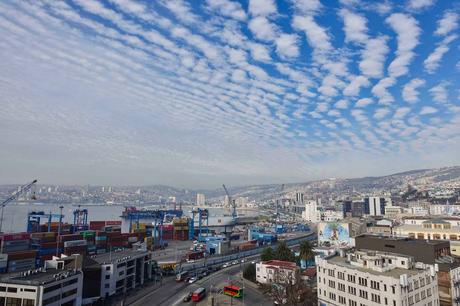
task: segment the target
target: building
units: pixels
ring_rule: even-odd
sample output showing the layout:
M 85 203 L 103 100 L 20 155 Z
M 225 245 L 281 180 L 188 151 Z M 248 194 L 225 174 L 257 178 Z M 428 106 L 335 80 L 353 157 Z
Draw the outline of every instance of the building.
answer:
M 82 293 L 83 274 L 79 271 L 58 269 L 49 269 L 43 268 L 41 269 L 31 270 L 15 274 L 8 274 L 0 278 L 0 305 L 16 306 L 78 306 L 82 305 L 81 297 Z
M 385 216 L 388 218 L 396 219 L 401 215 L 402 211 L 402 207 L 398 206 L 386 206 L 385 209 Z
M 385 202 L 386 204 L 385 198 L 377 197 L 368 197 L 364 199 L 364 209 L 365 214 L 372 216 L 380 216 L 385 214 Z
M 439 305 L 437 278 L 434 266 L 416 263 L 412 257 L 398 254 L 363 250 L 358 250 L 347 254 L 343 253 L 323 258 L 316 256 L 317 272 L 318 296 L 319 305 L 326 306 L 332 305 L 367 306 L 387 305 L 394 306 L 407 306 L 411 305 L 420 306 L 430 305 L 432 306 Z
M 352 201 L 350 200 L 344 200 L 339 202 L 339 203 L 342 207 L 343 215 L 346 217 L 352 217 Z
M 399 236 L 419 239 L 434 240 L 447 240 L 451 241 L 451 252 L 453 255 L 460 256 L 460 225 L 452 225 L 458 223 L 458 219 L 446 218 L 435 218 L 431 219 L 427 218 L 423 219 L 412 217 L 408 219 L 404 219 L 404 224 L 394 228 L 394 232 Z
M 199 206 L 204 206 L 205 204 L 205 195 L 201 193 L 197 193 L 196 198 L 196 205 Z
M 336 211 L 331 209 L 327 209 L 321 212 L 320 213 L 320 219 L 321 221 L 330 222 L 342 220 L 344 218 L 343 211 Z
M 440 299 L 440 305 L 457 305 L 456 301 L 460 301 L 460 293 L 459 289 L 460 279 L 460 263 L 451 256 L 449 242 L 441 240 L 420 240 L 408 238 L 386 237 L 371 235 L 361 235 L 355 238 L 355 244 L 357 249 L 364 248 L 377 251 L 386 252 L 398 252 L 399 254 L 412 256 L 416 262 L 420 262 L 426 264 L 435 265 L 437 271 L 439 295 Z
M 294 284 L 299 279 L 300 273 L 300 269 L 294 262 L 290 262 L 277 260 L 272 260 L 256 263 L 256 282 L 263 284 L 272 284 L 270 283 L 284 284 L 289 283 Z
M 310 200 L 305 203 L 305 210 L 302 214 L 302 218 L 307 221 L 309 222 L 316 223 L 320 221 L 320 214 L 318 210 L 318 205 L 317 201 L 311 200 Z
M 146 251 L 136 250 L 124 250 L 117 252 L 113 252 L 97 255 L 91 258 L 100 265 L 101 271 L 100 293 L 101 297 L 107 297 L 115 294 L 124 293 L 137 287 L 144 284 L 145 279 L 152 279 L 152 262 L 150 253 Z
M 247 207 L 248 199 L 248 197 L 237 197 L 235 201 L 237 207 Z
M 362 217 L 364 214 L 364 202 L 358 201 L 353 201 L 351 204 L 351 213 L 352 217 Z
M 305 204 L 304 203 L 304 194 L 299 192 L 297 192 L 296 195 L 296 204 L 301 205 Z

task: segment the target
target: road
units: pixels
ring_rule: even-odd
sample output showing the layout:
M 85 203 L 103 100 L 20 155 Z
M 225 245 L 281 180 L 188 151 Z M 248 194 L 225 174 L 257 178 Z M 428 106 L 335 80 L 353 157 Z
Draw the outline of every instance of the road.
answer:
M 146 305 L 170 306 L 187 305 L 192 305 L 192 302 L 187 303 L 182 301 L 184 296 L 200 287 L 206 288 L 208 295 L 211 294 L 211 286 L 215 289 L 222 289 L 225 284 L 232 283 L 237 284 L 243 287 L 243 281 L 240 273 L 245 266 L 241 264 L 239 264 L 228 268 L 220 270 L 198 281 L 193 284 L 177 283 L 172 279 L 168 279 L 160 289 L 145 295 L 141 298 L 127 305 L 135 306 Z M 265 296 L 258 291 L 256 286 L 244 285 L 244 304 L 243 303 L 243 299 L 234 299 L 232 302 L 233 305 L 249 305 L 259 306 L 268 305 L 271 303 L 270 299 Z M 194 303 L 193 305 L 207 305 L 207 299 L 199 303 Z M 219 298 L 231 300 L 230 297 L 225 296 Z M 246 284 L 249 282 L 245 281 L 244 283 Z M 214 293 L 215 295 L 219 295 L 218 293 Z

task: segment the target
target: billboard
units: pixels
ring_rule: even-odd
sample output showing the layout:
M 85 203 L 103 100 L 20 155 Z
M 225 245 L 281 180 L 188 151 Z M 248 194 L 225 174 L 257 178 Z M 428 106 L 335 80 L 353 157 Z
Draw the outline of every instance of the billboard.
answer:
M 342 222 L 320 222 L 318 225 L 318 244 L 324 246 L 330 245 L 331 246 L 349 246 L 351 242 L 350 233 L 350 224 Z

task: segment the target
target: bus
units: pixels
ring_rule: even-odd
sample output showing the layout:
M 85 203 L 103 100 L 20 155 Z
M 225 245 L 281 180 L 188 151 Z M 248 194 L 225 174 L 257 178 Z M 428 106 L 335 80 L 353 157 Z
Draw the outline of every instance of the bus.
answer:
M 185 280 L 188 276 L 189 275 L 188 271 L 185 271 L 181 272 L 177 274 L 176 275 L 176 282 L 181 282 Z
M 238 298 L 243 296 L 243 290 L 241 287 L 234 285 L 228 285 L 223 288 L 224 295 L 225 294 L 233 297 L 237 297 Z
M 202 287 L 201 287 L 197 289 L 192 293 L 192 301 L 194 302 L 198 302 L 202 300 L 205 297 L 206 293 L 206 289 Z

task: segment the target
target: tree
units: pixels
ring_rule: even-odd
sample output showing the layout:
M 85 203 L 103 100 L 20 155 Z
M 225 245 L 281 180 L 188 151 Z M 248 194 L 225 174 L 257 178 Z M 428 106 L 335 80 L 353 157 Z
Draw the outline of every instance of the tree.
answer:
M 291 250 L 287 245 L 285 241 L 280 241 L 282 242 L 279 242 L 275 252 L 275 259 L 285 261 L 295 262 L 295 256 Z
M 275 252 L 271 247 L 267 247 L 262 251 L 261 258 L 262 261 L 267 261 L 272 260 L 276 258 Z
M 310 287 L 301 280 L 300 274 L 296 273 L 294 278 L 290 275 L 284 273 L 278 273 L 276 276 L 276 282 L 270 285 L 264 287 L 266 291 L 270 293 L 275 303 L 279 305 L 302 306 L 309 306 L 318 305 L 317 298 L 317 293 Z
M 310 245 L 309 241 L 305 240 L 300 243 L 300 257 L 301 261 L 306 262 L 314 257 L 314 253 L 311 244 Z
M 243 272 L 243 276 L 244 278 L 253 282 L 256 282 L 256 265 L 251 263 L 246 266 Z

